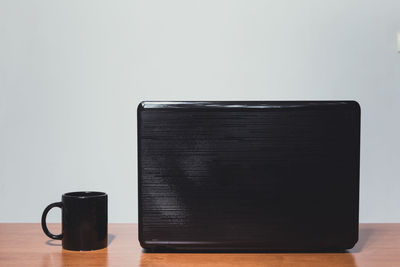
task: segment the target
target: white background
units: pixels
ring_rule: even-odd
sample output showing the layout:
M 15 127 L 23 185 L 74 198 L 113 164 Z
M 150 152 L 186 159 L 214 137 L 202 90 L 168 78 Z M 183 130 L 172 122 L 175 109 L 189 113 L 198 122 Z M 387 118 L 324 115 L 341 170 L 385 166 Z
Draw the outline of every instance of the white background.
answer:
M 39 222 L 42 211 L 47 204 L 61 200 L 61 193 L 77 190 L 102 190 L 109 194 L 109 222 L 137 222 L 136 106 L 141 100 L 305 100 L 309 99 L 332 100 L 342 99 L 357 100 L 362 108 L 361 183 L 360 222 L 400 222 L 400 117 L 400 55 L 396 51 L 396 32 L 400 30 L 400 0 L 306 0 L 292 1 L 284 0 L 140 1 L 110 1 L 0 0 L 0 222 Z M 60 221 L 60 211 L 51 212 L 50 221 Z

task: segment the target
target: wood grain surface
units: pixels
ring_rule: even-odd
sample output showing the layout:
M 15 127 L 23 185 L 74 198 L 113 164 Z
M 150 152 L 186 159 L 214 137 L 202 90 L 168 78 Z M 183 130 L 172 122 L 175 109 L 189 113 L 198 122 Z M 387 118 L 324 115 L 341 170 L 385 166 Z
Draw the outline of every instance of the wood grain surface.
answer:
M 400 266 L 400 224 L 360 224 L 360 239 L 356 246 L 347 253 L 144 253 L 138 243 L 137 230 L 137 224 L 109 224 L 109 246 L 104 249 L 88 252 L 79 252 L 63 250 L 61 246 L 61 241 L 48 239 L 43 233 L 40 224 L 36 223 L 27 224 L 13 223 L 1 223 L 0 228 L 0 266 L 130 266 L 281 266 L 305 266 L 309 267 L 316 266 Z M 59 224 L 49 224 L 50 231 L 58 232 Z

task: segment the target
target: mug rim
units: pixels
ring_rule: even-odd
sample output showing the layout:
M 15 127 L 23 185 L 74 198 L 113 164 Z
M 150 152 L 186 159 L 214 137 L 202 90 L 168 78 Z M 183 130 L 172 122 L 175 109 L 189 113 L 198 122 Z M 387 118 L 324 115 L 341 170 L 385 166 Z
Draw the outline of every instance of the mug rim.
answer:
M 94 198 L 103 197 L 108 195 L 104 192 L 96 191 L 74 191 L 72 192 L 68 192 L 63 194 L 62 197 L 65 198 L 77 198 L 81 199 Z

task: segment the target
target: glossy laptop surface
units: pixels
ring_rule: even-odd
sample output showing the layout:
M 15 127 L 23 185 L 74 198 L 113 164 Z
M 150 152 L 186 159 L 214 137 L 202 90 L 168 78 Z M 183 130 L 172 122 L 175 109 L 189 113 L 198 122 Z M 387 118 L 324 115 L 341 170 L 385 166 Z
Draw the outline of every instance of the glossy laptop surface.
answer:
M 138 107 L 138 184 L 139 206 L 139 240 L 142 247 L 149 249 L 159 249 L 213 251 L 320 251 L 343 250 L 353 247 L 358 239 L 360 129 L 360 107 L 355 101 L 269 101 L 265 102 L 141 102 Z

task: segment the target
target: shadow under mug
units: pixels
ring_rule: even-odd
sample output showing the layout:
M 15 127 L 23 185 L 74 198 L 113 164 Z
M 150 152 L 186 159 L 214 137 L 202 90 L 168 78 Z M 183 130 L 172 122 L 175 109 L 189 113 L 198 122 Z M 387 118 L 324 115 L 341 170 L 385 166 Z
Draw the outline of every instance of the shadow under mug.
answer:
M 64 249 L 70 250 L 83 251 L 94 250 L 104 248 L 107 246 L 108 231 L 107 227 L 108 223 L 107 212 L 107 194 L 102 192 L 94 192 L 87 191 L 83 192 L 72 192 L 63 194 L 61 202 L 53 203 L 47 206 L 43 213 L 41 222 L 43 231 L 49 237 L 53 239 L 62 240 L 62 245 Z M 48 229 L 46 223 L 46 219 L 48 212 L 54 207 L 58 207 L 62 209 L 62 233 L 57 235 L 51 233 Z

